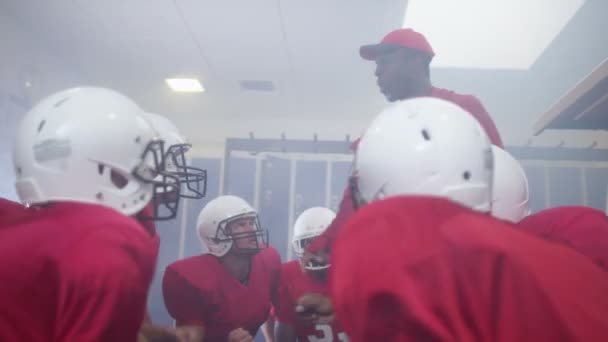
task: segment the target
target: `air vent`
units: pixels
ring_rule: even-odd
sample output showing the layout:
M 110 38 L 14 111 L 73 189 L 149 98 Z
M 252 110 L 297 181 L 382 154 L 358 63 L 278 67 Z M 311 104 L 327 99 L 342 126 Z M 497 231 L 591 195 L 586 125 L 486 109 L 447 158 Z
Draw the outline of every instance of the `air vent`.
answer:
M 242 91 L 265 92 L 271 92 L 275 91 L 275 86 L 272 81 L 264 80 L 240 80 L 240 86 Z

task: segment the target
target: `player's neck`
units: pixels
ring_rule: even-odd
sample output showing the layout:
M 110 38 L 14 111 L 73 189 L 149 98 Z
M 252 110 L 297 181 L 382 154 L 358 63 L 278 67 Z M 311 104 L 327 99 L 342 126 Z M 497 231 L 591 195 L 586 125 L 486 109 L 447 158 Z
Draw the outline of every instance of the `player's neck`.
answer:
M 225 268 L 240 282 L 244 284 L 248 283 L 251 266 L 251 258 L 247 256 L 243 256 L 234 254 L 229 254 L 220 259 L 220 261 Z

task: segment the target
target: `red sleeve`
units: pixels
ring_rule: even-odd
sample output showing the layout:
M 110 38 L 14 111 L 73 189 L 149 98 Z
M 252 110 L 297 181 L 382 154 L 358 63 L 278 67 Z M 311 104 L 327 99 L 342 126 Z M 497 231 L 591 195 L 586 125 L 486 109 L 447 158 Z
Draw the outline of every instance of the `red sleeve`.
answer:
M 482 104 L 477 98 L 473 96 L 469 96 L 467 100 L 460 104 L 462 108 L 466 110 L 472 114 L 478 121 L 484 129 L 493 144 L 499 147 L 503 148 L 503 143 L 501 139 L 500 135 L 492 119 Z
M 162 286 L 164 302 L 167 309 L 170 314 L 176 321 L 176 326 L 184 326 L 191 325 L 204 327 L 206 319 L 202 315 L 208 311 L 197 289 L 192 286 L 179 272 L 172 267 L 174 265 L 169 265 L 166 269 L 163 278 L 163 282 Z
M 307 252 L 315 253 L 324 250 L 330 250 L 343 225 L 354 212 L 353 201 L 351 194 L 350 187 L 347 186 L 346 190 L 345 190 L 336 216 L 328 228 L 319 236 L 312 241 L 307 248 Z
M 290 325 L 294 325 L 295 321 L 295 306 L 294 299 L 291 294 L 289 290 L 290 276 L 291 276 L 290 272 L 286 272 L 289 264 L 285 264 L 282 270 L 279 284 L 277 294 L 277 299 L 274 308 L 274 313 L 278 321 L 282 323 Z
M 60 266 L 60 279 L 57 314 L 54 340 L 63 341 L 135 341 L 144 317 L 148 290 L 153 274 L 155 261 L 153 255 L 144 250 L 145 245 L 137 246 L 136 237 L 126 232 L 118 240 L 109 227 L 103 227 L 81 242 L 79 248 L 70 252 L 71 263 Z M 139 238 L 149 239 L 142 231 Z M 134 229 L 130 227 L 121 227 L 124 231 Z

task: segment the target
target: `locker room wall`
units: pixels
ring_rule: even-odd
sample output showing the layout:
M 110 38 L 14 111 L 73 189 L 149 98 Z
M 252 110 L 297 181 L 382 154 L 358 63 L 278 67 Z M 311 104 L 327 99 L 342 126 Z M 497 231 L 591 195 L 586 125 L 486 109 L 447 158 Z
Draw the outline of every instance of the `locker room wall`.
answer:
M 320 156 L 304 154 L 292 155 L 278 153 L 251 155 L 247 153 L 234 153 L 230 160 L 226 193 L 243 197 L 258 209 L 262 226 L 270 231 L 270 242 L 279 252 L 284 261 L 292 259 L 290 244 L 292 223 L 302 211 L 313 206 L 328 206 L 336 211 L 343 193 L 351 167 L 351 155 Z M 559 205 L 588 205 L 602 210 L 606 209 L 606 191 L 608 183 L 608 162 L 590 162 L 522 160 L 522 164 L 529 179 L 530 191 L 530 204 L 532 212 Z M 168 324 L 172 322 L 164 307 L 161 290 L 162 274 L 166 265 L 180 258 L 195 255 L 204 251 L 196 235 L 195 229 L 198 213 L 207 202 L 221 193 L 223 162 L 220 158 L 210 159 L 197 158 L 193 161 L 197 166 L 206 168 L 208 172 L 208 192 L 205 199 L 198 201 L 190 201 L 182 207 L 183 212 L 178 221 L 171 223 L 162 223 L 158 226 L 162 241 L 157 273 L 153 283 L 150 304 L 153 318 L 156 322 Z

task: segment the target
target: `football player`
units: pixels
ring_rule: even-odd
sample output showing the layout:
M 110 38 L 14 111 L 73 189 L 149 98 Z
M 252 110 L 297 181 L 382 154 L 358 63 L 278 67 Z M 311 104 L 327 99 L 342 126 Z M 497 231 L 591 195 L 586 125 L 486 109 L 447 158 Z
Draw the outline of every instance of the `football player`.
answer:
M 355 160 L 355 174 L 350 185 L 358 212 L 349 220 L 337 240 L 331 255 L 330 290 L 332 301 L 320 295 L 307 295 L 299 300 L 297 310 L 323 316 L 335 314 L 352 341 L 596 341 L 608 339 L 608 299 L 603 295 L 608 289 L 608 277 L 604 271 L 575 251 L 516 230 L 510 223 L 491 217 L 493 161 L 489 140 L 477 122 L 467 113 L 452 104 L 435 99 L 420 98 L 401 102 L 387 109 L 374 120 L 362 139 Z
M 291 342 L 340 341 L 345 342 L 349 340 L 335 320 L 326 324 L 318 323 L 298 317 L 295 312 L 296 301 L 303 295 L 309 293 L 327 294 L 327 273 L 330 266 L 329 260 L 322 264 L 302 263 L 302 257 L 307 246 L 316 236 L 320 235 L 335 218 L 335 214 L 330 209 L 321 207 L 313 207 L 302 212 L 295 222 L 292 240 L 292 248 L 298 259 L 282 264 L 281 276 L 279 284 L 278 297 L 275 307 L 275 314 L 277 318 L 276 331 L 276 341 L 281 342 Z
M 229 195 L 216 197 L 202 209 L 197 220 L 197 234 L 208 251 L 204 254 L 177 261 L 171 264 L 166 268 L 163 279 L 163 294 L 166 307 L 178 326 L 192 326 L 204 331 L 204 341 L 252 341 L 260 326 L 268 320 L 271 302 L 275 298 L 281 266 L 280 257 L 276 250 L 268 245 L 268 232 L 260 226 L 257 212 L 245 201 L 238 197 Z
M 7 341 L 135 341 L 144 315 L 147 293 L 154 272 L 157 250 L 149 233 L 132 217 L 142 210 L 151 200 L 155 192 L 170 188 L 178 179 L 163 173 L 163 142 L 135 103 L 123 95 L 107 89 L 82 87 L 59 92 L 42 100 L 24 117 L 18 128 L 13 151 L 13 162 L 16 175 L 16 189 L 21 202 L 28 207 L 0 220 L 0 254 L 5 261 L 0 268 L 0 340 Z

